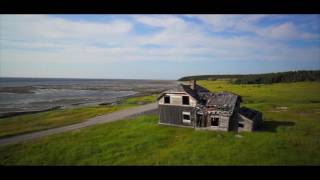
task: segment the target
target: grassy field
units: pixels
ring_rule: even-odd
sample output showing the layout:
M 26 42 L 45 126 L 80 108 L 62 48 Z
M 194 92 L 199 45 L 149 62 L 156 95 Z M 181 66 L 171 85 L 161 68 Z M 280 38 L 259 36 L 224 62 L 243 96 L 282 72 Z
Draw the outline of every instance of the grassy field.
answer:
M 224 81 L 199 81 L 198 83 L 213 91 L 230 91 L 243 96 L 243 106 L 255 108 L 263 112 L 264 125 L 261 130 L 251 133 L 242 132 L 239 136 L 231 132 L 196 131 L 192 129 L 161 126 L 157 124 L 157 116 L 140 116 L 132 120 L 126 120 L 90 127 L 77 131 L 54 135 L 24 143 L 4 147 L 0 147 L 0 165 L 7 165 L 320 165 L 320 83 L 312 82 L 306 82 L 265 85 L 232 85 Z
M 81 107 L 69 109 L 62 109 L 45 112 L 25 115 L 22 115 L 0 119 L 0 138 L 20 134 L 31 132 L 63 126 L 77 123 L 85 121 L 89 118 L 124 109 L 143 104 L 149 103 L 155 101 L 157 95 L 148 95 L 150 96 L 135 97 L 127 98 L 121 101 L 119 105 L 90 106 Z

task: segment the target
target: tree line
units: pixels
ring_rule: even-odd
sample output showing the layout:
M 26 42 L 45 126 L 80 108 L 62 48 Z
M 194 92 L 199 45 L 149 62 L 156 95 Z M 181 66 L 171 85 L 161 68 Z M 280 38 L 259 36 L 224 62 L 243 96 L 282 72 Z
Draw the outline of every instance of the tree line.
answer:
M 272 73 L 260 74 L 234 75 L 208 75 L 188 76 L 178 79 L 179 81 L 198 80 L 207 80 L 226 79 L 230 79 L 231 83 L 238 84 L 267 84 L 285 82 L 291 82 L 312 81 L 320 81 L 320 70 L 315 70 L 317 71 L 292 71 L 284 72 Z

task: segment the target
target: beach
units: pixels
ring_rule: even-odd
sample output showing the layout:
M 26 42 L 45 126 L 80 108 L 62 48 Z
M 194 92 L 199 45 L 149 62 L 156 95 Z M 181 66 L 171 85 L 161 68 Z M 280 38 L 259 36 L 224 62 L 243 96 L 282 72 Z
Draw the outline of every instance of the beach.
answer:
M 75 79 L 39 78 L 0 78 L 0 117 L 5 117 L 20 114 L 39 112 L 51 110 L 59 108 L 69 108 L 81 106 L 102 104 L 102 105 L 115 103 L 126 97 L 140 96 L 159 93 L 176 85 L 176 81 L 164 80 L 126 80 L 104 79 Z

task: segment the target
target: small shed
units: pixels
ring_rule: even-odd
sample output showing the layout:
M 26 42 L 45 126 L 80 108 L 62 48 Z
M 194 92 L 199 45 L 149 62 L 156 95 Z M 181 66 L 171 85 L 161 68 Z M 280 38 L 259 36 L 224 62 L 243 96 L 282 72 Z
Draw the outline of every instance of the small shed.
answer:
M 257 129 L 261 126 L 262 122 L 262 113 L 258 111 L 245 107 L 241 107 L 239 111 L 238 118 L 239 118 L 238 125 L 238 130 L 239 132 L 244 131 L 249 131 L 249 132 L 253 131 Z

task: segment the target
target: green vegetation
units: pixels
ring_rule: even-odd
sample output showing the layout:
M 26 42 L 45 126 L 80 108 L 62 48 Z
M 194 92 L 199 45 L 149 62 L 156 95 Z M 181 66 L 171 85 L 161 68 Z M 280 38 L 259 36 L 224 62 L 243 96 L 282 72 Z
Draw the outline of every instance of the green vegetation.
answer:
M 258 104 L 280 106 L 293 105 L 310 104 L 316 104 L 320 103 L 320 82 L 307 82 L 285 83 L 280 83 L 264 85 L 265 84 L 246 84 L 240 85 L 230 84 L 228 79 L 223 80 L 209 81 L 202 81 L 196 82 L 200 85 L 208 89 L 213 92 L 222 91 L 227 91 L 235 93 L 241 95 L 243 98 L 243 104 Z
M 14 117 L 2 118 L 0 120 L 0 137 L 12 136 L 14 135 L 32 132 L 42 130 L 73 124 L 85 121 L 89 118 L 104 114 L 109 113 L 131 107 L 146 103 L 155 102 L 156 95 L 151 95 L 147 96 L 127 98 L 121 101 L 119 105 L 93 106 L 77 107 L 79 108 L 62 109 L 32 114 L 15 116 Z
M 122 104 L 132 104 L 130 105 L 135 104 L 133 105 L 142 104 L 146 104 L 150 103 L 155 102 L 158 95 L 156 94 L 152 95 L 144 96 L 135 97 L 127 98 L 122 100 L 121 103 Z
M 231 82 L 235 84 L 268 84 L 284 82 L 291 82 L 312 81 L 320 81 L 320 70 L 316 71 L 295 71 L 285 72 L 273 73 L 259 74 L 237 75 L 207 75 L 191 76 L 183 77 L 178 80 L 183 81 L 185 81 L 194 79 L 195 80 L 213 80 L 225 78 L 230 79 L 230 83 Z
M 263 112 L 264 125 L 258 132 L 248 133 L 244 132 L 237 135 L 231 132 L 196 131 L 192 129 L 157 125 L 158 120 L 157 116 L 151 115 L 138 117 L 133 120 L 126 120 L 97 125 L 76 131 L 54 135 L 15 145 L 0 147 L 0 165 L 7 165 L 320 165 L 320 82 L 283 83 L 267 85 L 240 85 L 230 84 L 228 80 L 218 80 L 214 81 L 198 81 L 199 84 L 213 91 L 230 91 L 243 96 L 243 106 L 255 108 Z

